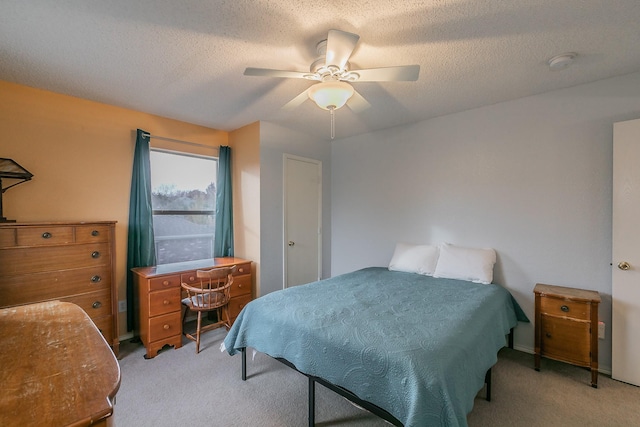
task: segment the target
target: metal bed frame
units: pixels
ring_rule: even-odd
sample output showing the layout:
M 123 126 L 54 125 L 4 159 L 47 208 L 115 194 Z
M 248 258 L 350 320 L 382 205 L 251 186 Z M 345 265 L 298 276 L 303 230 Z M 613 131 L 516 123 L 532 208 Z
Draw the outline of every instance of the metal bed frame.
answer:
M 349 390 L 331 383 L 319 377 L 307 374 L 298 370 L 294 364 L 283 358 L 273 358 L 300 373 L 308 378 L 308 427 L 315 427 L 315 384 L 318 383 L 338 394 L 355 404 L 365 409 L 395 426 L 403 427 L 402 423 L 387 411 L 372 403 L 361 399 Z M 491 378 L 492 368 L 489 368 L 485 375 L 485 400 L 491 402 Z M 247 374 L 246 347 L 240 348 L 242 361 L 242 380 L 246 382 Z M 508 337 L 508 348 L 513 349 L 513 341 L 514 331 L 511 327 Z

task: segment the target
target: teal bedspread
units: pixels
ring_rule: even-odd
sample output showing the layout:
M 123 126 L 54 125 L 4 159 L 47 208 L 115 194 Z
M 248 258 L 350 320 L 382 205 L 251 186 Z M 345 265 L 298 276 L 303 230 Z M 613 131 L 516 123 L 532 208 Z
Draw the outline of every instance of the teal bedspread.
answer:
M 285 358 L 303 373 L 323 378 L 386 410 L 406 426 L 467 426 L 466 416 L 472 409 L 475 395 L 483 387 L 486 372 L 497 362 L 497 351 L 505 345 L 505 336 L 518 320 L 528 321 L 509 292 L 498 284 L 486 285 L 457 280 L 435 278 L 378 267 L 372 267 L 324 280 L 271 293 L 249 303 L 239 315 L 224 341 L 224 348 L 232 355 L 245 346 L 275 357 Z

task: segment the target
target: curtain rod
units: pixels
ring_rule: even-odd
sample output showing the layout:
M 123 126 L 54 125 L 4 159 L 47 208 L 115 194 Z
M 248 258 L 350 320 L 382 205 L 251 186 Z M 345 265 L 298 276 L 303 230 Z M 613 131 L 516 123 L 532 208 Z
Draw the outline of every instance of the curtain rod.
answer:
M 147 132 L 143 132 L 143 135 L 148 137 L 151 138 L 168 141 L 195 146 L 218 150 L 218 147 L 187 141 L 160 136 L 151 135 L 151 134 Z

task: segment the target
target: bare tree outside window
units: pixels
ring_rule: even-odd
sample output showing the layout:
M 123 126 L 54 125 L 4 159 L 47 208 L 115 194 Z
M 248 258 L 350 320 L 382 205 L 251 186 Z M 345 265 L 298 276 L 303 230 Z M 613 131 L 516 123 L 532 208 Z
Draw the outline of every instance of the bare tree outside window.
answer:
M 217 159 L 212 157 L 197 156 L 151 149 L 150 155 L 152 190 L 152 204 L 157 264 L 165 264 L 212 258 L 215 226 L 215 212 Z

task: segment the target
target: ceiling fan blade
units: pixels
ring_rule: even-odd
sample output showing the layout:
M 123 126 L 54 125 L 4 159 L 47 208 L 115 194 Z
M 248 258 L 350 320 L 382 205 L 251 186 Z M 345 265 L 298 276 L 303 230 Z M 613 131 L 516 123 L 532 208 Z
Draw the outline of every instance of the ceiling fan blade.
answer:
M 353 111 L 357 113 L 362 111 L 372 106 L 365 98 L 356 91 L 352 95 L 347 102 L 348 107 Z
M 308 93 L 308 89 L 298 95 L 286 104 L 280 109 L 285 110 L 292 110 L 298 107 L 302 104 L 307 100 L 309 99 Z
M 358 35 L 338 30 L 329 30 L 327 40 L 325 66 L 334 65 L 339 67 L 343 70 L 352 53 L 359 39 Z
M 351 70 L 351 72 L 356 73 L 360 76 L 356 81 L 361 82 L 390 81 L 414 81 L 418 80 L 419 73 L 420 69 L 420 65 L 408 65 L 406 66 L 398 66 L 357 70 Z
M 244 75 L 249 76 L 279 77 L 284 78 L 305 78 L 311 73 L 298 72 L 294 71 L 278 70 L 259 68 L 246 68 L 244 74 Z

